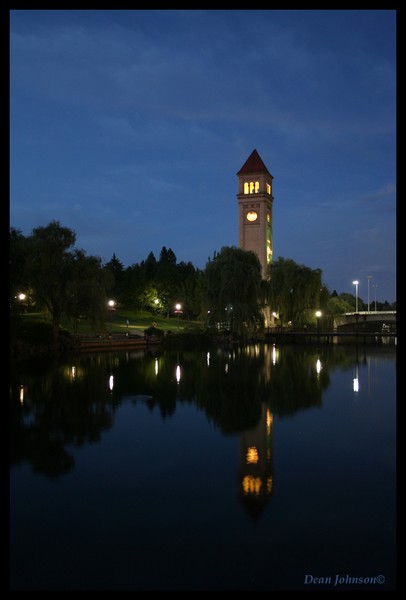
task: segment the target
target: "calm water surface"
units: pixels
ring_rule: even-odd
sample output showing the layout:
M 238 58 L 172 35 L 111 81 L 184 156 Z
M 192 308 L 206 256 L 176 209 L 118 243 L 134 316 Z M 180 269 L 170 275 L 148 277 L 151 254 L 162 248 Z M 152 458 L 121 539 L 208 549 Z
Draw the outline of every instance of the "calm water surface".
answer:
M 32 361 L 13 367 L 11 376 L 10 571 L 10 590 L 378 590 L 396 590 L 396 347 L 277 347 L 270 345 L 252 345 L 247 347 L 206 351 L 102 353 L 54 361 Z

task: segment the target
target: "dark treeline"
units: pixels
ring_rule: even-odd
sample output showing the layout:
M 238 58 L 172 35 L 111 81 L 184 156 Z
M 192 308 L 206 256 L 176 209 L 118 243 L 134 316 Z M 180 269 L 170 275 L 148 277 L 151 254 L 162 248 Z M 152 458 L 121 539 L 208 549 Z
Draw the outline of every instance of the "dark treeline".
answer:
M 354 311 L 355 299 L 352 294 L 330 292 L 323 282 L 321 269 L 313 270 L 290 259 L 280 258 L 269 266 L 268 279 L 262 280 L 259 260 L 254 253 L 234 247 L 225 247 L 208 259 L 205 269 L 198 269 L 190 262 L 178 262 L 172 248 L 163 247 L 158 258 L 151 251 L 143 261 L 125 267 L 115 254 L 105 264 L 98 256 L 88 256 L 84 250 L 75 248 L 76 233 L 53 220 L 47 226 L 34 228 L 30 236 L 25 236 L 16 228 L 10 228 L 10 305 L 12 317 L 18 317 L 23 306 L 30 311 L 46 311 L 50 316 L 56 341 L 62 317 L 67 317 L 73 321 L 86 318 L 96 325 L 105 321 L 107 301 L 112 298 L 116 305 L 136 311 L 147 311 L 168 317 L 173 316 L 176 303 L 181 304 L 184 319 L 199 320 L 204 328 L 215 327 L 225 329 L 240 337 L 258 333 L 264 325 L 264 314 L 273 315 L 279 325 L 309 326 L 315 323 L 315 310 L 323 310 L 323 320 L 331 319 L 337 314 Z M 397 304 L 376 303 L 376 310 L 394 310 Z M 367 309 L 365 304 L 359 297 L 358 306 L 360 311 Z

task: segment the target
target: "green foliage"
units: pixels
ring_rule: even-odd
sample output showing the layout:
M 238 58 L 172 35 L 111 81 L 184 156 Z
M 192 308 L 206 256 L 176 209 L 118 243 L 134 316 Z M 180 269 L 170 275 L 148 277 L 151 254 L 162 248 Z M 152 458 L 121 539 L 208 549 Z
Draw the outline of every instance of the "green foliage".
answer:
M 165 348 L 169 349 L 195 350 L 199 348 L 209 348 L 213 343 L 213 336 L 207 332 L 201 331 L 187 332 L 183 332 L 179 335 L 172 332 L 168 332 L 164 339 Z
M 290 259 L 280 258 L 270 266 L 269 273 L 270 277 L 268 301 L 273 310 L 279 315 L 281 321 L 286 324 L 290 321 L 296 326 L 303 326 L 306 322 L 306 310 L 320 308 L 321 306 L 321 298 L 325 302 L 328 296 L 322 282 L 322 273 L 320 269 L 313 270 L 303 265 L 299 265 Z
M 203 277 L 203 272 L 195 269 L 192 263 L 178 263 L 174 252 L 164 246 L 161 251 L 159 261 L 156 260 L 153 252 L 149 253 L 147 259 L 139 264 L 134 264 L 122 271 L 121 264 L 115 257 L 104 267 L 114 273 L 115 281 L 112 292 L 116 301 L 135 310 L 149 311 L 157 315 L 164 315 L 168 318 L 173 313 L 174 305 L 179 301 L 182 305 L 183 314 L 187 318 L 195 319 L 201 314 L 201 281 Z
M 144 334 L 147 336 L 155 336 L 160 338 L 164 337 L 165 333 L 163 329 L 160 329 L 155 326 L 151 326 L 144 330 Z
M 14 258 L 15 270 L 13 267 L 12 293 L 15 297 L 18 287 L 23 280 L 37 306 L 46 308 L 51 318 L 54 343 L 58 340 L 60 334 L 59 327 L 63 315 L 77 321 L 83 314 L 95 322 L 104 320 L 107 290 L 111 284 L 111 276 L 102 267 L 99 257 L 87 257 L 84 251 L 73 248 L 77 235 L 71 230 L 61 226 L 58 221 L 53 221 L 47 226 L 33 229 L 31 236 L 25 238 L 12 229 L 10 237 L 11 253 Z
M 20 312 L 18 297 L 17 297 L 19 293 L 28 293 L 27 270 L 26 263 L 27 263 L 26 240 L 21 231 L 11 227 L 10 232 L 10 284 L 9 288 L 10 298 L 10 303 L 11 311 L 18 313 Z
M 99 257 L 89 256 L 82 250 L 75 249 L 76 233 L 54 220 L 46 226 L 35 228 L 27 238 L 17 229 L 10 227 L 10 322 L 14 328 L 22 320 L 27 321 L 27 312 L 41 311 L 52 324 L 55 342 L 60 334 L 61 322 L 73 332 L 101 333 L 107 330 L 117 331 L 149 328 L 154 320 L 158 328 L 167 331 L 184 330 L 190 322 L 199 320 L 212 331 L 227 331 L 236 336 L 244 338 L 257 335 L 263 327 L 263 308 L 280 314 L 279 324 L 286 325 L 290 320 L 294 327 L 314 324 L 316 309 L 322 309 L 324 326 L 331 321 L 334 315 L 354 311 L 356 298 L 350 294 L 330 293 L 322 281 L 321 269 L 312 270 L 289 259 L 280 258 L 270 265 L 267 280 L 262 280 L 260 263 L 256 254 L 234 247 L 224 247 L 209 260 L 204 270 L 195 269 L 191 262 L 177 262 L 175 253 L 163 245 L 158 262 L 151 251 L 144 261 L 125 268 L 115 254 L 110 261 L 103 266 Z M 114 299 L 118 309 L 110 321 L 107 306 L 108 297 Z M 377 310 L 396 310 L 396 304 L 376 303 Z M 181 326 L 174 312 L 174 306 L 178 301 L 182 306 Z M 365 303 L 358 298 L 359 311 L 367 309 Z M 21 291 L 26 295 L 23 301 L 18 298 Z M 126 323 L 127 317 L 132 324 L 128 327 Z
M 223 247 L 219 253 L 212 260 L 207 263 L 205 272 L 206 278 L 206 295 L 207 311 L 210 316 L 209 325 L 219 324 L 220 327 L 226 328 L 236 335 L 244 337 L 253 335 L 263 326 L 263 319 L 260 307 L 261 267 L 259 260 L 255 253 L 234 247 Z
M 352 312 L 356 310 L 356 299 L 354 295 L 347 293 L 342 293 L 339 297 L 348 307 L 344 312 Z M 366 306 L 360 297 L 359 299 L 358 297 L 358 310 L 361 311 L 366 310 Z
M 350 297 L 349 299 L 347 294 L 343 294 L 343 295 L 332 297 L 328 300 L 327 307 L 327 312 L 332 315 L 336 315 L 343 314 L 349 312 L 353 312 L 354 308 L 353 299 Z
M 23 319 L 21 322 L 17 332 L 20 340 L 31 343 L 50 345 L 53 340 L 53 332 L 51 323 L 42 321 L 32 321 Z
M 16 344 L 25 345 L 33 349 L 40 348 L 40 350 L 52 348 L 54 340 L 52 323 L 41 320 L 29 319 L 23 318 L 18 323 L 14 323 L 12 328 L 11 345 L 12 350 Z M 61 328 L 59 331 L 59 340 L 62 341 L 64 337 L 67 341 L 71 337 L 68 330 Z

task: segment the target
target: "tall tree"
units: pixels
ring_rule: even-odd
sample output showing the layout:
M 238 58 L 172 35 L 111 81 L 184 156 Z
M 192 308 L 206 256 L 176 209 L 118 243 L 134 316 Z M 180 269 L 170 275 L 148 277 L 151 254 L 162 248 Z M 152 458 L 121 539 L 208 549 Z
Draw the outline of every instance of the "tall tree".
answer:
M 60 321 L 63 315 L 77 315 L 79 310 L 79 304 L 89 306 L 93 298 L 93 309 L 97 311 L 104 299 L 104 292 L 108 283 L 101 273 L 102 269 L 100 260 L 96 257 L 86 257 L 84 251 L 73 248 L 76 238 L 75 232 L 60 225 L 59 221 L 53 221 L 46 226 L 33 229 L 32 234 L 27 240 L 26 248 L 27 252 L 27 278 L 32 288 L 34 296 L 41 304 L 46 306 L 51 318 L 54 342 L 58 341 Z M 100 287 L 94 284 L 99 279 Z M 83 292 L 86 286 L 87 295 Z M 89 285 L 85 282 L 87 278 Z
M 168 317 L 174 307 L 175 303 L 179 301 L 178 295 L 179 281 L 176 256 L 170 248 L 168 249 L 164 246 L 161 251 L 154 279 L 158 292 L 159 299 Z
M 124 267 L 122 263 L 114 253 L 111 260 L 104 265 L 104 268 L 110 272 L 113 276 L 112 282 L 111 292 L 115 299 L 115 300 L 120 302 L 123 300 L 123 296 L 125 296 L 125 286 Z
M 219 253 L 206 264 L 205 274 L 207 311 L 210 311 L 210 320 L 219 323 L 224 323 L 232 332 L 239 336 L 246 337 L 254 334 L 263 326 L 263 317 L 260 305 L 261 273 L 261 266 L 257 255 L 253 252 L 234 247 L 223 247 Z
M 202 300 L 204 292 L 204 282 L 205 280 L 204 271 L 194 268 L 191 262 L 186 263 L 182 262 L 177 265 L 179 281 L 178 292 L 177 290 L 178 297 L 182 299 L 184 318 L 195 319 L 201 316 L 202 306 Z
M 146 276 L 145 271 L 141 265 L 137 263 L 135 263 L 125 269 L 123 280 L 123 284 L 124 290 L 122 296 L 122 301 L 125 306 L 134 309 L 142 309 L 144 305 L 143 301 L 144 299 L 144 294 L 146 287 Z
M 145 278 L 147 282 L 152 281 L 155 275 L 157 266 L 157 262 L 154 253 L 151 251 L 148 255 L 146 259 L 146 260 L 141 262 L 141 266 L 143 269 L 145 273 Z
M 107 269 L 103 268 L 100 257 L 91 256 L 87 256 L 83 251 L 79 250 L 75 252 L 75 259 L 67 290 L 69 301 L 66 308 L 66 315 L 72 318 L 75 325 L 80 318 L 85 318 L 90 322 L 94 329 L 103 329 L 106 320 L 107 308 L 107 291 L 111 292 L 113 286 L 114 278 L 111 272 Z
M 311 269 L 303 265 L 300 265 L 291 259 L 286 259 L 281 257 L 270 265 L 269 302 L 273 310 L 278 313 L 283 323 L 286 323 L 290 321 L 296 325 L 302 325 L 305 318 L 307 309 L 314 308 L 320 308 L 320 300 L 327 301 L 328 295 L 322 283 L 322 273 L 320 269 Z
M 18 297 L 20 293 L 28 294 L 27 265 L 26 237 L 22 234 L 21 230 L 11 227 L 10 230 L 10 252 L 9 261 L 10 259 L 9 280 L 10 306 L 11 316 L 19 316 L 21 303 Z

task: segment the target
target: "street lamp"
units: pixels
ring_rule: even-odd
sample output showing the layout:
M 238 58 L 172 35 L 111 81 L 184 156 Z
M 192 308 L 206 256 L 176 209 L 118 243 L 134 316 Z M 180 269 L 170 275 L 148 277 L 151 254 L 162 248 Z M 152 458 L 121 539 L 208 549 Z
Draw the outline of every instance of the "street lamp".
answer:
M 317 310 L 315 314 L 316 315 L 317 323 L 317 332 L 319 336 L 320 328 L 320 317 L 322 316 L 322 312 L 319 310 Z
M 19 303 L 19 308 L 20 312 L 24 312 L 27 308 L 27 297 L 25 293 L 19 293 L 18 296 L 15 297 L 18 298 Z
M 109 300 L 108 303 L 109 316 L 110 324 L 110 336 L 112 333 L 112 316 L 113 312 L 115 309 L 115 301 L 113 300 Z
M 372 286 L 374 289 L 374 298 L 375 308 L 375 312 L 377 312 L 377 308 L 376 293 L 376 289 L 378 286 L 377 284 L 373 284 Z
M 367 275 L 368 285 L 368 312 L 370 312 L 370 281 L 372 278 L 373 277 L 369 275 L 368 277 Z
M 179 303 L 178 302 L 175 306 L 175 310 L 174 313 L 177 314 L 177 334 L 179 331 L 179 315 L 183 313 L 182 309 L 182 305 Z
M 355 312 L 358 313 L 358 288 L 359 282 L 360 281 L 356 280 L 352 282 L 356 289 L 356 305 Z

